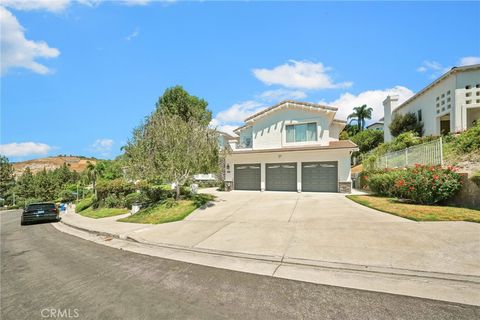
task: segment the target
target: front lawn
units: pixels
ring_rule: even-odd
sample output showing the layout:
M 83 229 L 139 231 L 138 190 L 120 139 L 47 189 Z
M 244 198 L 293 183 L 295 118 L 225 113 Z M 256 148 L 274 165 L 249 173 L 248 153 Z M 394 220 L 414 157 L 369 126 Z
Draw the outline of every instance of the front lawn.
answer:
M 88 208 L 79 212 L 79 214 L 86 217 L 95 218 L 95 219 L 108 217 L 115 216 L 127 213 L 130 211 L 128 209 L 118 208 L 102 208 L 94 209 L 91 207 Z
M 141 223 L 150 224 L 158 224 L 177 221 L 182 220 L 197 208 L 196 202 L 192 200 L 179 200 L 176 205 L 170 207 L 165 203 L 161 203 L 145 209 L 140 211 L 137 213 L 128 217 L 117 220 L 123 222 Z
M 349 195 L 346 197 L 362 205 L 381 211 L 416 221 L 467 221 L 480 223 L 480 210 L 456 207 L 429 205 L 425 205 L 409 204 L 400 202 L 395 199 L 377 196 L 365 195 Z

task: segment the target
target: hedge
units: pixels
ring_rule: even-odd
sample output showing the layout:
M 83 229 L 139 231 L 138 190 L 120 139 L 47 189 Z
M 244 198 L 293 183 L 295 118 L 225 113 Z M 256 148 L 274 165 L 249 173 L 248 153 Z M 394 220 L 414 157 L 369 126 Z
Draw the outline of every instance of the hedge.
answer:
M 447 200 L 453 196 L 461 189 L 462 185 L 461 176 L 457 173 L 455 168 L 451 167 L 443 168 L 439 166 L 427 166 L 418 164 L 411 168 L 378 171 L 378 172 L 364 173 L 362 179 L 370 190 L 382 196 L 395 197 L 402 199 L 409 200 L 414 203 L 421 204 L 433 204 Z

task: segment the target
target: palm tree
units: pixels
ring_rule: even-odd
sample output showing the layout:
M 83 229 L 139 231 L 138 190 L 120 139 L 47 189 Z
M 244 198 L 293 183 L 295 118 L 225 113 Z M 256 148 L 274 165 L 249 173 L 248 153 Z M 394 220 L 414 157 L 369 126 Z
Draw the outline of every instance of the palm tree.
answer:
M 86 174 L 90 182 L 92 182 L 92 186 L 94 194 L 94 197 L 97 198 L 97 196 L 96 183 L 99 176 L 100 176 L 102 167 L 95 163 L 88 161 L 88 163 L 86 169 Z
M 365 127 L 365 120 L 367 119 L 371 119 L 373 109 L 365 104 L 364 105 L 357 107 L 355 107 L 353 113 L 350 114 L 347 118 L 347 119 L 351 119 L 351 121 L 356 120 L 357 122 L 358 127 L 359 131 L 363 131 Z

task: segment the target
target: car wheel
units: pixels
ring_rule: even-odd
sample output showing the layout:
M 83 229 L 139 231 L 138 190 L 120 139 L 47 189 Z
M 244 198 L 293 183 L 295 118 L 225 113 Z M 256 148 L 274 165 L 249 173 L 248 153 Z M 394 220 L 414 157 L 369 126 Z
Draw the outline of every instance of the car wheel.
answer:
M 26 221 L 25 223 L 22 219 L 21 221 L 21 225 L 24 226 L 26 225 Z

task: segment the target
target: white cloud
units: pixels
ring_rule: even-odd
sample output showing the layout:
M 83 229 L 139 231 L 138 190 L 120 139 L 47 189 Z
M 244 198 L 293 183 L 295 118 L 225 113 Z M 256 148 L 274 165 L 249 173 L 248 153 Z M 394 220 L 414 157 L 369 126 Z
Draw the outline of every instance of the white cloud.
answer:
M 105 156 L 108 155 L 112 148 L 114 141 L 111 139 L 98 139 L 91 145 L 92 149 L 94 152 L 98 152 Z
M 476 56 L 468 56 L 466 57 L 462 57 L 459 61 L 459 66 L 465 66 L 469 65 L 480 64 L 480 57 Z
M 9 157 L 18 157 L 34 155 L 44 155 L 49 153 L 49 152 L 53 148 L 48 145 L 43 143 L 27 142 L 21 143 L 13 143 L 0 145 L 0 154 Z
M 344 88 L 349 87 L 353 84 L 350 82 L 336 83 L 335 84 L 328 73 L 332 69 L 324 66 L 322 63 L 315 63 L 307 61 L 299 61 L 291 60 L 288 62 L 271 69 L 267 69 L 263 68 L 259 69 L 253 69 L 253 72 L 256 78 L 268 85 L 280 85 L 288 88 L 305 89 L 323 89 Z
M 342 94 L 338 99 L 329 102 L 323 101 L 319 103 L 339 108 L 335 117 L 339 119 L 346 120 L 347 116 L 352 113 L 353 108 L 365 104 L 368 106 L 373 108 L 372 116 L 372 120 L 377 120 L 383 116 L 383 102 L 388 95 L 399 95 L 399 103 L 402 103 L 415 94 L 409 89 L 402 86 L 394 86 L 396 87 L 379 90 L 370 90 L 362 92 L 356 95 L 349 93 Z
M 307 95 L 305 92 L 297 90 L 275 89 L 277 90 L 271 90 L 265 91 L 259 95 L 257 97 L 262 100 L 268 102 L 279 102 L 283 100 L 285 100 L 292 99 L 292 100 L 305 98 Z
M 151 1 L 149 0 L 123 0 L 122 3 L 129 6 L 142 6 L 146 5 Z
M 417 68 L 417 72 L 425 73 L 429 74 L 430 78 L 433 79 L 437 78 L 443 74 L 449 71 L 453 66 L 444 66 L 440 63 L 436 61 L 431 60 L 427 60 L 423 62 L 421 66 Z M 469 65 L 480 64 L 480 57 L 476 56 L 467 56 L 465 57 L 461 57 L 457 62 L 457 66 L 465 66 Z
M 217 125 L 224 123 L 231 122 L 238 123 L 250 115 L 255 113 L 259 111 L 265 107 L 262 103 L 252 100 L 234 104 L 229 108 L 217 114 L 217 115 L 213 121 L 217 121 Z
M 17 10 L 29 11 L 30 10 L 46 10 L 52 12 L 60 12 L 64 10 L 69 5 L 70 1 L 68 0 L 2 0 L 1 3 L 4 6 Z
M 5 8 L 0 6 L 0 15 L 1 37 L 0 43 L 1 47 L 1 75 L 5 74 L 8 69 L 15 68 L 25 68 L 40 74 L 48 74 L 50 71 L 46 66 L 34 61 L 38 58 L 56 58 L 60 53 L 58 49 L 49 47 L 47 43 L 43 41 L 38 41 L 26 40 L 24 32 L 24 28 L 20 25 L 15 16 Z
M 128 41 L 129 41 L 138 36 L 139 34 L 139 28 L 137 27 L 134 31 L 124 38 Z

